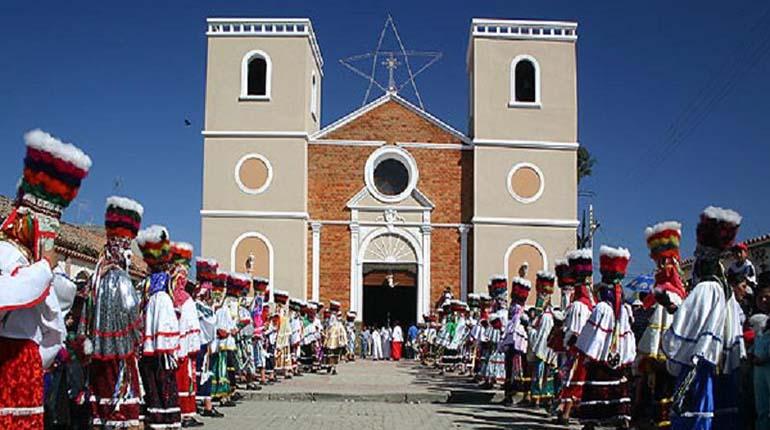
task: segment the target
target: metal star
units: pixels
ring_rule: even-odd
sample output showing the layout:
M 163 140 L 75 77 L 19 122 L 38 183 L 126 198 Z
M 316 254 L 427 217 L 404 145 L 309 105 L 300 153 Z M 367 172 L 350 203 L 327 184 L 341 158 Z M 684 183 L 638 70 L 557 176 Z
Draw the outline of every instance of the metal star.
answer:
M 418 51 L 406 50 L 397 30 L 392 16 L 388 15 L 379 37 L 377 45 L 374 51 L 345 58 L 339 60 L 341 64 L 357 75 L 366 79 L 369 83 L 361 106 L 367 104 L 373 85 L 387 93 L 397 93 L 407 85 L 411 85 L 421 109 L 425 109 L 416 84 L 415 78 L 440 59 L 443 53 L 434 51 Z M 392 30 L 399 47 L 399 51 L 381 50 L 385 34 L 388 29 Z M 380 64 L 388 70 L 388 83 L 384 85 L 376 81 L 377 61 L 384 58 Z M 408 76 L 403 82 L 396 82 L 395 71 L 402 63 L 406 68 Z M 427 62 L 414 72 L 408 58 L 411 57 L 427 58 Z M 372 60 L 369 73 L 353 64 L 362 60 Z

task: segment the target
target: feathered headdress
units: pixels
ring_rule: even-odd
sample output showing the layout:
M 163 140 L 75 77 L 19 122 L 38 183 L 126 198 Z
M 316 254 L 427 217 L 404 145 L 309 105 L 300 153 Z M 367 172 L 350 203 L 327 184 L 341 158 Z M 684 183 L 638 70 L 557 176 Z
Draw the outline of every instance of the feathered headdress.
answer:
M 514 277 L 511 281 L 511 298 L 521 304 L 523 304 L 527 299 L 531 290 L 531 282 L 524 278 L 518 277 Z
M 592 276 L 593 272 L 592 266 L 593 262 L 592 257 L 592 249 L 580 249 L 572 251 L 567 254 L 567 258 L 570 270 L 571 273 L 576 283 L 584 283 L 589 282 Z
M 247 275 L 240 273 L 233 272 L 228 274 L 227 281 L 227 289 L 226 294 L 230 296 L 239 296 L 246 293 L 251 285 L 251 278 Z
M 333 300 L 330 300 L 329 304 L 329 308 L 332 312 L 336 312 L 340 311 L 341 307 L 341 303 L 337 301 Z
M 275 290 L 273 294 L 274 300 L 276 303 L 285 305 L 288 301 L 289 299 L 289 294 L 287 291 L 281 290 Z
M 136 240 L 145 261 L 148 266 L 153 272 L 163 268 L 170 260 L 170 242 L 168 230 L 163 226 L 157 225 L 153 225 L 138 232 Z
M 696 251 L 700 257 L 713 257 L 718 258 L 722 251 L 729 249 L 733 244 L 742 220 L 742 218 L 736 211 L 710 206 L 704 210 L 700 216 L 700 220 L 696 230 L 698 248 Z
M 560 259 L 556 260 L 554 269 L 559 288 L 564 289 L 569 289 L 574 287 L 574 278 L 571 272 L 569 264 L 566 259 Z
M 196 277 L 199 283 L 205 283 L 203 282 L 213 283 L 216 278 L 219 265 L 216 260 L 197 257 L 196 260 Z
M 538 294 L 543 295 L 550 295 L 554 293 L 555 278 L 554 274 L 546 271 L 539 271 L 536 276 L 536 290 Z
M 619 315 L 622 304 L 622 287 L 621 283 L 626 274 L 627 268 L 630 261 L 630 252 L 624 248 L 615 248 L 603 245 L 600 249 L 600 270 L 602 277 L 602 288 L 606 291 L 605 298 L 611 298 L 616 315 Z
M 674 221 L 666 221 L 654 225 L 645 229 L 645 234 L 647 245 L 650 251 L 650 257 L 657 262 L 670 258 L 680 261 L 681 223 Z
M 140 227 L 144 209 L 142 205 L 135 201 L 126 197 L 112 196 L 106 200 L 105 221 L 105 231 L 107 238 L 115 237 L 119 237 L 131 240 L 137 236 Z
M 265 293 L 267 290 L 269 284 L 269 280 L 267 278 L 259 277 L 254 277 L 252 280 L 255 292 L 261 293 Z
M 169 251 L 170 253 L 170 259 L 172 263 L 182 265 L 189 268 L 190 267 L 193 254 L 193 247 L 191 244 L 184 242 L 171 242 Z
M 492 298 L 505 297 L 507 290 L 507 280 L 505 276 L 497 274 L 491 276 L 489 280 L 488 290 L 489 294 Z

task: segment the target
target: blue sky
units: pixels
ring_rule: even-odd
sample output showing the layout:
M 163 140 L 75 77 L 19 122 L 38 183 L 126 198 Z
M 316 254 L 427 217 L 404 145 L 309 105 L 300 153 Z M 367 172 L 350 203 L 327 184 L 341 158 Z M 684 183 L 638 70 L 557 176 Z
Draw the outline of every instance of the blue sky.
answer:
M 471 17 L 578 20 L 579 140 L 599 159 L 593 176 L 581 186 L 596 196 L 580 199 L 581 205 L 593 203 L 601 223 L 597 242 L 630 247 L 634 257 L 630 271 L 638 273 L 651 268 L 642 237 L 645 225 L 672 218 L 685 222 L 684 249 L 691 252 L 698 212 L 709 203 L 734 208 L 745 216 L 741 238 L 767 233 L 769 203 L 764 190 L 768 181 L 770 115 L 770 34 L 765 30 L 770 22 L 766 1 L 692 2 L 540 1 L 378 1 L 354 2 L 306 1 L 216 1 L 48 2 L 7 0 L 0 3 L 0 53 L 0 141 L 5 154 L 0 159 L 0 194 L 11 195 L 21 170 L 24 131 L 38 126 L 83 147 L 96 162 L 66 220 L 102 223 L 103 203 L 119 178 L 122 193 L 140 200 L 146 207 L 145 223 L 165 223 L 175 239 L 199 243 L 199 234 L 205 65 L 205 17 L 311 17 L 326 62 L 321 121 L 327 124 L 359 106 L 367 84 L 340 66 L 338 59 L 372 50 L 388 12 L 392 14 L 408 49 L 443 51 L 443 58 L 417 80 L 427 110 L 461 130 L 467 130 L 467 85 L 465 57 Z M 671 129 L 683 134 L 672 144 Z M 184 118 L 192 120 L 192 127 L 184 127 Z M 759 24 L 765 31 L 752 31 Z

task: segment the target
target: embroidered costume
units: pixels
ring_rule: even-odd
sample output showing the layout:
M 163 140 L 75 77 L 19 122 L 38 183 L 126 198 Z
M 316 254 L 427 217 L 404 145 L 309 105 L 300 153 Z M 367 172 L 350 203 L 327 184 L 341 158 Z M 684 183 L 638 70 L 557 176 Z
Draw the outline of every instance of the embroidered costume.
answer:
M 548 401 L 554 397 L 554 380 L 557 363 L 555 353 L 548 345 L 548 337 L 554 325 L 554 318 L 550 300 L 554 290 L 555 276 L 549 272 L 541 271 L 537 273 L 536 284 L 537 299 L 535 307 L 540 313 L 533 324 L 534 334 L 530 347 L 535 358 L 531 376 L 531 399 L 537 405 L 539 401 L 544 400 Z

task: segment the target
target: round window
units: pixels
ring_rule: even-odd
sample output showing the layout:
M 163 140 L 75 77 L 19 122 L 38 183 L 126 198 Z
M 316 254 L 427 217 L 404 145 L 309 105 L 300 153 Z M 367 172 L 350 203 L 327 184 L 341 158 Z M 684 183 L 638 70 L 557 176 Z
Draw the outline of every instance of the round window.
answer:
M 272 177 L 272 170 L 270 164 L 266 158 L 258 154 L 248 154 L 239 160 L 236 166 L 235 173 L 235 180 L 241 190 L 246 193 L 251 194 L 258 194 L 266 190 L 270 184 Z
M 364 180 L 369 191 L 375 198 L 385 203 L 395 203 L 403 200 L 409 196 L 417 184 L 419 175 L 414 158 L 404 149 L 395 146 L 387 145 L 379 148 L 370 155 L 366 163 Z
M 409 182 L 409 172 L 405 165 L 396 159 L 390 158 L 379 162 L 375 168 L 374 173 L 374 180 L 377 190 L 381 193 L 388 196 L 397 196 L 405 191 Z
M 530 203 L 536 201 L 542 194 L 544 186 L 542 173 L 534 164 L 528 163 L 520 163 L 513 167 L 509 173 L 508 178 L 508 189 L 512 196 L 518 201 L 524 203 Z

